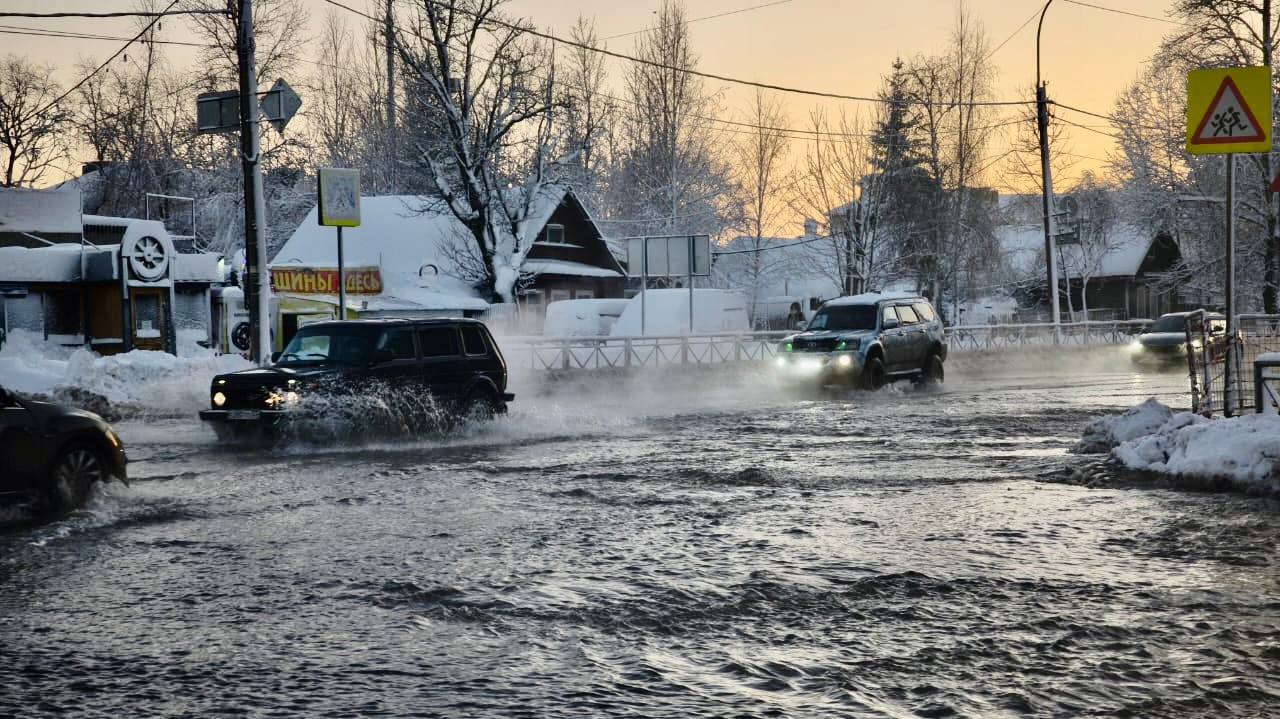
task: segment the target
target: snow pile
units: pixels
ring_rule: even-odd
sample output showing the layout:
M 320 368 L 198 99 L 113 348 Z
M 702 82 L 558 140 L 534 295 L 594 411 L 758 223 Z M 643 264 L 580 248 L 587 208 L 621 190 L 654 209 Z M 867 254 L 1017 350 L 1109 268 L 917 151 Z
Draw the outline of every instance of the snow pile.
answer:
M 1151 398 L 1121 415 L 1100 418 L 1087 425 L 1082 438 L 1074 450 L 1080 453 L 1103 453 L 1111 450 L 1121 443 L 1149 435 L 1154 433 L 1167 423 L 1173 416 L 1172 410 L 1155 399 Z
M 44 342 L 31 332 L 14 331 L 0 352 L 0 385 L 19 393 L 48 395 L 109 416 L 148 414 L 190 414 L 206 406 L 210 382 L 215 374 L 250 368 L 252 364 L 238 355 L 217 355 L 207 349 L 191 356 L 178 357 L 162 352 L 139 350 L 103 357 L 82 348 L 67 348 Z
M 1187 412 L 1174 413 L 1167 407 L 1151 399 L 1121 416 L 1093 422 L 1086 431 L 1086 441 L 1092 429 L 1096 439 L 1102 435 L 1101 425 L 1106 424 L 1115 443 L 1110 455 L 1113 461 L 1131 470 L 1167 475 L 1203 487 L 1226 485 L 1252 492 L 1280 495 L 1280 416 L 1255 414 L 1228 419 L 1213 420 Z

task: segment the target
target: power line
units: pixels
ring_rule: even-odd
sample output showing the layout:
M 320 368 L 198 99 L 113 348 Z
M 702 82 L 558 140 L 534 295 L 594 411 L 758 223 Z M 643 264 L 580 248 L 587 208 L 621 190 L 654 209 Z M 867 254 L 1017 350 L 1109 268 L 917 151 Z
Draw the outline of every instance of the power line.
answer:
M 988 61 L 1001 49 L 1006 45 L 1024 29 L 1042 12 L 1038 8 L 1016 29 L 1004 40 L 986 55 L 983 61 Z
M 109 58 L 65 92 L 37 111 L 33 115 L 41 115 L 51 109 L 86 83 L 104 69 L 113 61 L 127 50 L 132 44 L 136 42 L 152 29 L 174 6 L 178 4 L 179 0 L 172 0 L 167 8 L 162 13 L 153 13 L 151 21 L 137 34 L 122 46 Z
M 225 15 L 229 14 L 227 10 L 195 9 L 188 9 L 173 11 L 167 10 L 158 12 L 134 11 L 106 12 L 50 12 L 46 13 L 28 12 L 0 12 L 0 17 L 39 18 L 119 18 L 130 17 L 153 18 L 157 19 L 172 15 Z
M 687 24 L 729 16 L 789 3 L 794 0 L 775 0 L 777 1 L 754 6 L 691 19 L 686 21 Z M 656 29 L 663 29 L 670 26 L 663 26 L 660 28 L 649 28 L 610 36 L 599 39 L 604 41 L 637 35 Z
M 483 19 L 473 12 L 452 8 L 456 12 L 475 18 L 480 21 L 519 33 L 531 35 L 548 41 L 631 62 L 674 72 L 740 85 L 781 92 L 842 100 L 883 103 L 888 102 L 881 98 L 858 96 L 822 91 L 797 88 L 753 81 L 673 66 L 665 63 L 636 57 L 575 41 L 564 39 L 552 34 L 491 17 Z M 1034 104 L 1034 100 L 990 101 L 922 103 L 949 106 L 1020 106 Z M 385 22 L 384 18 L 377 18 L 335 0 L 322 0 L 328 4 L 377 22 Z M 423 0 L 433 5 L 441 4 L 436 0 Z
M 59 38 L 124 42 L 132 40 L 126 37 L 82 33 L 66 32 L 49 29 L 7 25 L 0 25 L 0 34 L 33 36 Z M 177 45 L 195 47 L 216 47 L 212 44 L 167 40 L 146 40 L 147 43 L 156 44 Z
M 1195 27 L 1190 24 L 1166 18 L 1162 18 L 1094 4 L 1077 0 L 1065 0 L 1065 2 L 1075 5 L 1128 16 L 1150 20 L 1168 24 L 1177 25 L 1187 27 Z

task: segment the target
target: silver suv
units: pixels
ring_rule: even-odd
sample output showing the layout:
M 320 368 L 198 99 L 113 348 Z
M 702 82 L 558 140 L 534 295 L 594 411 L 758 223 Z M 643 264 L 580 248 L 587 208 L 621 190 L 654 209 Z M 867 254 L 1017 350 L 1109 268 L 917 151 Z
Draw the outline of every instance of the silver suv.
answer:
M 891 380 L 909 378 L 925 383 L 943 382 L 947 348 L 942 324 L 929 301 L 919 296 L 869 293 L 829 300 L 816 312 L 805 330 L 782 340 L 775 362 L 785 378 L 821 384 L 858 385 L 867 389 L 878 389 Z

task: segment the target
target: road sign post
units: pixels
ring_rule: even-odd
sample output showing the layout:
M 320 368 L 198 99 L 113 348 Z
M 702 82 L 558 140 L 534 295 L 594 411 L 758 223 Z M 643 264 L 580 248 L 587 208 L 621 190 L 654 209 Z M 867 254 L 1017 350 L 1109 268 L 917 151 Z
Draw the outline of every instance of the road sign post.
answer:
M 1226 182 L 1226 263 L 1224 283 L 1224 295 L 1228 342 L 1224 374 L 1224 414 L 1230 416 L 1235 413 L 1236 395 L 1234 363 L 1238 349 L 1236 344 L 1235 249 L 1235 220 L 1234 215 L 1235 153 L 1269 153 L 1272 148 L 1272 126 L 1271 68 L 1260 67 L 1216 68 L 1194 70 L 1189 73 L 1186 125 L 1186 151 L 1191 154 L 1225 154 Z
M 343 227 L 355 227 L 360 225 L 360 198 L 359 171 L 354 169 L 332 168 L 320 168 L 318 173 L 317 192 L 318 197 L 317 219 L 320 226 L 334 226 L 337 232 L 338 300 L 337 319 L 346 319 L 346 279 L 344 259 Z
M 674 235 L 669 236 L 642 236 L 627 238 L 627 266 L 628 276 L 642 278 L 641 297 L 641 334 L 645 334 L 645 293 L 649 277 L 686 277 L 689 294 L 689 331 L 692 335 L 695 327 L 693 277 L 710 275 L 710 235 Z

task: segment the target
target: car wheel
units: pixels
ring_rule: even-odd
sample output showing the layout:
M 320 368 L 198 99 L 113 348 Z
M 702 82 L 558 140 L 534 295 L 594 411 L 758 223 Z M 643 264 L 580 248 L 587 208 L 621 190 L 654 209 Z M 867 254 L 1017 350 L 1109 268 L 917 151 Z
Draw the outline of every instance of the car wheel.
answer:
M 862 388 L 873 391 L 881 389 L 885 384 L 886 379 L 883 362 L 879 356 L 873 356 L 868 361 L 863 371 L 862 378 Z
M 465 421 L 485 421 L 492 420 L 498 413 L 498 405 L 488 392 L 476 392 L 471 394 L 463 404 L 463 410 L 461 418 Z
M 926 385 L 932 385 L 944 383 L 945 373 L 943 362 L 938 354 L 932 353 L 926 361 L 921 373 L 921 384 Z
M 91 448 L 83 445 L 75 445 L 63 451 L 54 463 L 49 490 L 49 499 L 54 508 L 62 510 L 73 508 L 81 503 L 94 485 L 108 479 L 108 471 L 100 454 Z

